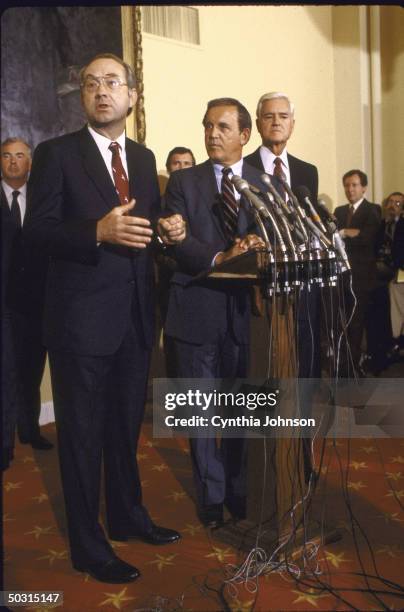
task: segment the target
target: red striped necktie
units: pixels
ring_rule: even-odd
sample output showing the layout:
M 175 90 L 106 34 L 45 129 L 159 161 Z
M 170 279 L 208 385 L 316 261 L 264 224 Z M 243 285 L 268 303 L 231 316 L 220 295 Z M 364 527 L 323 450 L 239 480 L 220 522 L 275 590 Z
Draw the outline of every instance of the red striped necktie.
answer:
M 122 162 L 120 154 L 120 146 L 118 142 L 113 142 L 108 146 L 112 153 L 112 168 L 115 186 L 121 205 L 127 204 L 129 201 L 129 185 L 127 176 L 124 168 Z

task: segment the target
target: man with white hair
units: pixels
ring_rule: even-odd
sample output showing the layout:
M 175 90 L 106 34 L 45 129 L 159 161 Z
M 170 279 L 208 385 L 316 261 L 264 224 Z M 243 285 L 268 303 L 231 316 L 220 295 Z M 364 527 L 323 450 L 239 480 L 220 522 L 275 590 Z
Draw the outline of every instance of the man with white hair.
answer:
M 261 96 L 258 102 L 256 113 L 256 125 L 262 139 L 262 145 L 251 154 L 244 158 L 247 163 L 268 174 L 283 178 L 294 192 L 298 186 L 306 186 L 311 193 L 313 205 L 316 205 L 318 194 L 318 172 L 315 166 L 289 154 L 286 149 L 287 143 L 293 131 L 295 122 L 294 111 L 294 106 L 287 94 L 280 92 L 270 92 Z M 297 326 L 298 375 L 302 378 L 319 378 L 321 374 L 320 343 L 320 326 L 318 322 L 320 314 L 320 293 L 313 287 L 311 291 L 302 291 L 296 310 Z M 312 470 L 309 447 L 309 441 L 304 440 L 304 465 L 306 481 L 310 478 Z
M 256 116 L 256 125 L 262 139 L 262 145 L 251 154 L 245 158 L 249 164 L 272 175 L 279 176 L 281 171 L 284 175 L 293 192 L 299 186 L 304 185 L 310 190 L 314 204 L 317 200 L 318 192 L 318 172 L 315 166 L 289 154 L 286 149 L 287 143 L 293 131 L 295 122 L 294 111 L 294 105 L 286 94 L 279 92 L 272 92 L 262 95 L 258 102 Z

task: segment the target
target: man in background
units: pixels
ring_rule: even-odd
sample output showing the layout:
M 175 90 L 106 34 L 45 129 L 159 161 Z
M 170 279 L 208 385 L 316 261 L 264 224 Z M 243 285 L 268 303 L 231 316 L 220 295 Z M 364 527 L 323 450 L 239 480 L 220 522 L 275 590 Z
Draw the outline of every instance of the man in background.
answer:
M 163 331 L 163 345 L 166 376 L 170 378 L 176 377 L 175 352 L 172 345 L 173 339 L 164 332 L 165 323 L 167 315 L 170 283 L 173 273 L 176 268 L 176 263 L 174 259 L 165 253 L 158 253 L 156 258 L 157 264 L 157 299 L 161 320 L 161 324 Z M 172 149 L 167 156 L 166 167 L 168 174 L 171 175 L 173 171 L 181 170 L 195 166 L 196 162 L 193 153 L 189 148 L 178 146 Z M 165 208 L 165 198 L 163 194 L 162 199 L 162 207 Z
M 350 344 L 341 343 L 341 369 L 338 375 L 349 377 L 362 374 L 360 365 L 362 341 L 371 293 L 376 285 L 376 238 L 381 219 L 381 211 L 380 206 L 366 200 L 365 195 L 368 183 L 367 175 L 362 170 L 354 169 L 345 173 L 342 180 L 348 203 L 337 207 L 334 212 L 338 225 L 339 233 L 345 242 L 345 246 L 352 272 L 352 290 L 344 277 L 344 303 L 339 305 L 343 328 L 349 322 L 345 340 Z
M 395 291 L 396 283 L 391 283 L 397 277 L 397 269 L 393 259 L 393 248 L 395 232 L 403 210 L 404 196 L 401 192 L 393 192 L 382 202 L 382 220 L 376 238 L 376 285 L 371 294 L 368 315 L 366 323 L 367 347 L 366 359 L 361 364 L 365 371 L 370 371 L 376 375 L 382 372 L 388 365 L 393 346 L 392 329 L 391 306 L 389 292 Z
M 167 157 L 166 164 L 166 168 L 169 175 L 174 171 L 194 166 L 196 163 L 195 158 L 191 149 L 181 146 L 177 146 L 170 151 Z
M 20 443 L 29 444 L 36 450 L 49 450 L 54 446 L 40 432 L 39 421 L 41 405 L 40 390 L 46 359 L 46 349 L 42 341 L 43 302 L 47 264 L 46 258 L 39 254 L 37 250 L 28 252 L 23 242 L 22 229 L 27 208 L 27 182 L 31 166 L 31 151 L 29 145 L 19 138 L 9 138 L 1 144 L 1 164 L 2 176 L 1 197 L 5 210 L 9 215 L 11 223 L 13 247 L 8 274 L 7 302 L 14 312 L 14 331 L 18 373 L 21 383 L 22 401 L 18 411 L 17 427 Z

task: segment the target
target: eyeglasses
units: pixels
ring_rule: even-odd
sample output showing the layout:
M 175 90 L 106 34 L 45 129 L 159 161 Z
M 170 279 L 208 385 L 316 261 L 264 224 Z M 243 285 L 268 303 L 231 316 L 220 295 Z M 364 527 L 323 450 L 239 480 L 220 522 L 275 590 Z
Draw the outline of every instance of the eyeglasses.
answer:
M 119 87 L 128 85 L 127 83 L 122 81 L 119 77 L 108 76 L 104 76 L 98 77 L 92 76 L 86 78 L 81 84 L 82 88 L 91 93 L 97 91 L 102 82 L 106 88 L 112 91 L 116 91 Z

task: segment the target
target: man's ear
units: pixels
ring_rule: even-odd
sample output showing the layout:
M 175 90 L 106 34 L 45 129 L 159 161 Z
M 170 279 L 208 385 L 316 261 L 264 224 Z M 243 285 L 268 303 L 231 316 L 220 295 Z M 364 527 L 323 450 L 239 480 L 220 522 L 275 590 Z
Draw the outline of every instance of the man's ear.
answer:
M 129 100 L 129 108 L 133 108 L 137 101 L 138 97 L 136 89 L 133 88 L 128 90 Z
M 244 128 L 240 134 L 240 141 L 242 145 L 243 146 L 248 143 L 249 140 L 251 135 L 251 130 L 248 128 Z

